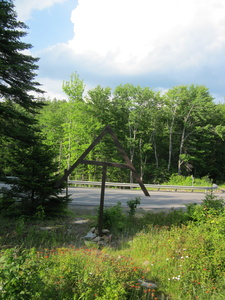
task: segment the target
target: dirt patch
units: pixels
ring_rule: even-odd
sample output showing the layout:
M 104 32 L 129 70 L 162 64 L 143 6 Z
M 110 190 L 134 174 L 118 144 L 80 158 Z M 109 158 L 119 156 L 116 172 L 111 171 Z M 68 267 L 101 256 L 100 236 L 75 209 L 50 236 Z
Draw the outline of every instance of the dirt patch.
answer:
M 97 214 L 97 206 L 90 206 L 86 205 L 88 206 L 74 205 L 70 205 L 68 206 L 69 210 L 70 210 L 77 216 L 85 216 L 89 215 L 92 216 L 96 216 Z

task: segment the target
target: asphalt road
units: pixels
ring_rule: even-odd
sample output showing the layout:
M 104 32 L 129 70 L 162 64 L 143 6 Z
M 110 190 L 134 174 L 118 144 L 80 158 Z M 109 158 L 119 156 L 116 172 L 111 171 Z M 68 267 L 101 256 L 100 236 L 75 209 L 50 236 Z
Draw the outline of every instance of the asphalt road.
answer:
M 113 189 L 105 188 L 105 197 L 104 206 L 111 206 L 115 205 L 119 200 L 124 208 L 127 206 L 126 202 L 135 199 L 136 197 L 140 197 L 141 203 L 137 208 L 142 208 L 146 210 L 155 210 L 175 208 L 184 208 L 185 204 L 192 203 L 201 203 L 205 196 L 204 192 L 195 193 L 189 192 L 180 192 L 154 191 L 150 192 L 150 197 L 145 196 L 142 191 L 134 190 Z M 69 193 L 72 199 L 72 205 L 85 206 L 99 206 L 100 200 L 101 188 L 93 188 L 69 187 Z M 225 194 L 214 194 L 220 197 L 225 198 Z
M 127 207 L 127 201 L 133 200 L 137 197 L 140 197 L 142 203 L 137 207 L 147 210 L 161 210 L 175 208 L 185 208 L 185 204 L 192 203 L 200 203 L 204 198 L 206 194 L 204 192 L 192 193 L 194 192 L 156 191 L 150 191 L 150 197 L 145 196 L 141 190 L 119 189 L 115 189 L 105 188 L 105 198 L 104 203 L 105 207 L 110 206 L 116 205 L 117 202 L 120 201 L 123 207 Z M 99 206 L 100 200 L 101 188 L 93 188 L 69 187 L 69 192 L 72 200 L 71 205 L 84 206 Z M 216 196 L 221 197 L 225 199 L 225 193 L 215 194 Z M 6 186 L 0 182 L 0 188 Z

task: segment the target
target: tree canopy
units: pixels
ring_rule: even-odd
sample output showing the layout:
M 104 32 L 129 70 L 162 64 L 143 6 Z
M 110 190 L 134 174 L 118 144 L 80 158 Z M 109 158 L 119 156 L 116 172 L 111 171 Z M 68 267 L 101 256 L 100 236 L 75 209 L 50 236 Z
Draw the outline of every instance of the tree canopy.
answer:
M 77 74 L 73 74 L 69 82 L 64 82 L 63 90 L 69 97 L 68 101 L 48 101 L 48 105 L 41 112 L 39 119 L 48 144 L 54 145 L 60 170 L 70 167 L 101 131 L 108 124 L 112 127 L 141 177 L 145 183 L 156 183 L 165 182 L 172 174 L 189 175 L 196 177 L 208 177 L 215 182 L 225 181 L 225 161 L 224 157 L 225 137 L 225 118 L 223 105 L 216 104 L 207 87 L 200 85 L 182 85 L 171 88 L 164 94 L 147 87 L 135 86 L 131 84 L 120 85 L 115 88 L 97 86 L 87 91 L 86 95 L 83 95 L 83 82 Z M 89 155 L 89 159 L 119 162 L 120 158 L 110 139 L 105 138 Z M 73 172 L 72 177 L 78 179 L 101 180 L 101 171 L 95 166 L 83 166 Z M 128 182 L 133 180 L 126 170 L 108 169 L 107 180 Z

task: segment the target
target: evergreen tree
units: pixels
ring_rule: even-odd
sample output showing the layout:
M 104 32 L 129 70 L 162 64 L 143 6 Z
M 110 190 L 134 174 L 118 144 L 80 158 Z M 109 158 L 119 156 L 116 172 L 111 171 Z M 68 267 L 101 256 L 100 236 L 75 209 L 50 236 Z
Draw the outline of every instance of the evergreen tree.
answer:
M 39 87 L 39 83 L 35 82 L 35 70 L 39 68 L 35 63 L 39 60 L 22 52 L 32 46 L 21 41 L 21 38 L 27 34 L 23 30 L 27 28 L 23 22 L 18 22 L 12 0 L 0 0 L 0 164 L 0 170 L 1 180 L 6 183 L 10 184 L 10 189 L 9 187 L 1 189 L 0 207 L 2 211 L 12 214 L 16 213 L 19 214 L 34 215 L 40 210 L 47 215 L 51 215 L 62 210 L 68 203 L 68 197 L 64 197 L 58 196 L 61 190 L 54 188 L 57 178 L 56 174 L 57 168 L 53 162 L 54 156 L 49 146 L 44 145 L 38 129 L 36 116 L 38 112 L 39 108 L 43 106 L 43 101 L 36 101 L 31 92 L 42 93 Z M 7 173 L 13 177 L 7 179 Z
M 40 211 L 46 216 L 52 216 L 62 212 L 66 208 L 69 201 L 69 197 L 58 195 L 62 188 L 58 189 L 54 187 L 59 177 L 52 172 L 57 171 L 57 165 L 53 161 L 53 152 L 49 146 L 44 144 L 41 139 L 36 138 L 34 143 L 26 147 L 20 143 L 11 144 L 10 152 L 14 155 L 7 155 L 7 162 L 11 169 L 13 177 L 8 177 L 5 179 L 5 183 L 9 184 L 11 188 L 3 188 L 2 190 L 3 196 L 0 202 L 0 207 L 3 212 L 10 215 L 27 215 L 32 216 L 36 214 Z
M 33 110 L 36 106 L 40 106 L 38 102 L 33 102 L 34 98 L 35 97 L 28 92 L 33 92 L 42 93 L 42 91 L 37 87 L 41 85 L 33 80 L 36 76 L 35 71 L 39 67 L 35 64 L 38 60 L 38 58 L 33 58 L 32 56 L 24 54 L 23 51 L 31 48 L 31 45 L 23 42 L 21 40 L 27 33 L 22 29 L 27 29 L 27 26 L 22 22 L 17 21 L 17 18 L 12 0 L 1 0 L 0 3 L 0 98 L 4 98 L 19 104 L 28 110 Z
M 26 110 L 35 113 L 37 108 L 41 107 L 43 105 L 41 102 L 35 101 L 35 97 L 30 92 L 43 93 L 39 88 L 40 84 L 34 80 L 36 75 L 35 72 L 38 68 L 36 64 L 39 58 L 33 58 L 32 56 L 24 54 L 23 51 L 32 48 L 30 44 L 25 43 L 20 39 L 26 35 L 25 29 L 28 27 L 22 22 L 17 21 L 17 18 L 12 0 L 1 0 L 0 3 L 0 138 L 7 136 L 17 139 L 24 138 L 24 134 L 26 131 L 26 127 L 35 122 L 35 118 L 29 118 L 23 114 L 22 115 L 20 110 L 14 109 L 14 104 L 18 104 Z M 20 125 L 17 127 L 19 120 Z

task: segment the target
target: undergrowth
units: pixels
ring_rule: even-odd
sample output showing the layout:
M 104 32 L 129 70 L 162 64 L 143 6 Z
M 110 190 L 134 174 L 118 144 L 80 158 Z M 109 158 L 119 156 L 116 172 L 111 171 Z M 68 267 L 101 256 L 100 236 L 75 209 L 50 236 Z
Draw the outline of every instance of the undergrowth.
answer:
M 109 225 L 114 233 L 113 237 L 114 243 L 100 249 L 85 247 L 81 238 L 86 230 L 95 224 L 98 216 L 92 218 L 83 231 L 78 231 L 77 235 L 70 231 L 72 218 L 61 220 L 56 224 L 40 221 L 28 220 L 21 218 L 11 222 L 4 220 L 0 233 L 0 244 L 2 249 L 0 253 L 0 299 L 81 299 L 85 300 L 98 299 L 120 300 L 133 299 L 166 299 L 170 300 L 215 299 L 225 299 L 225 221 L 224 200 L 208 193 L 201 204 L 193 204 L 187 205 L 186 210 L 173 210 L 158 213 L 146 212 L 141 216 L 137 214 L 138 198 L 128 203 L 128 212 L 121 209 L 120 203 L 104 211 L 104 223 Z M 50 227 L 51 224 L 52 230 L 42 230 L 40 226 Z

